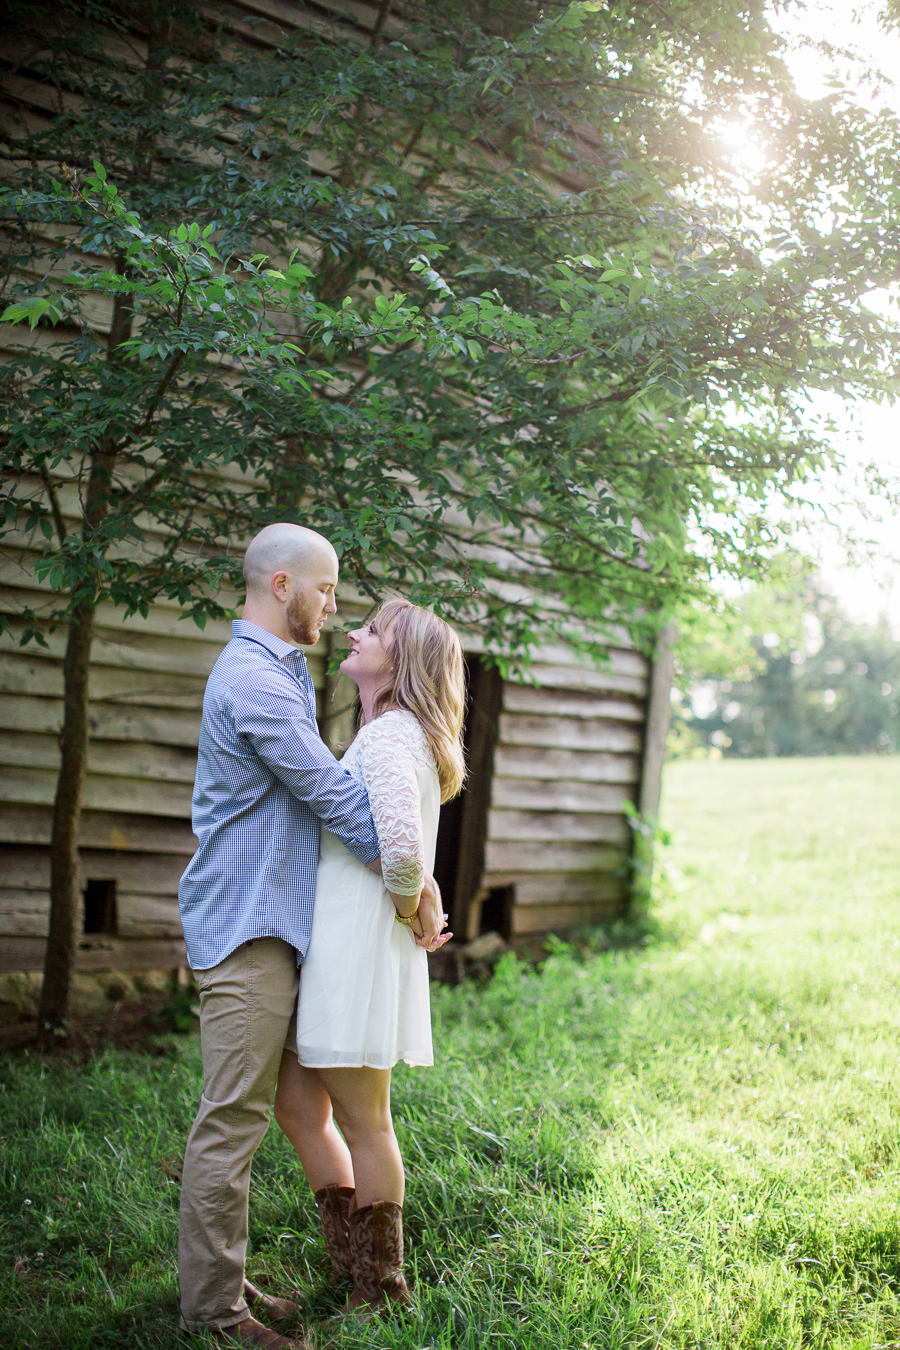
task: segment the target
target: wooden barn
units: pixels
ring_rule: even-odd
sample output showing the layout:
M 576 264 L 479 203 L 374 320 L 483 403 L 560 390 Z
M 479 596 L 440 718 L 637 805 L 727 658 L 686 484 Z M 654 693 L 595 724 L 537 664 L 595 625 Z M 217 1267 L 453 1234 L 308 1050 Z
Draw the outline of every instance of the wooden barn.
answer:
M 606 921 L 624 912 L 629 898 L 631 840 L 623 800 L 651 815 L 657 810 L 671 675 L 668 655 L 651 665 L 633 649 L 612 649 L 603 668 L 588 666 L 564 647 L 541 652 L 530 683 L 506 681 L 474 652 L 468 654 L 469 704 L 466 735 L 471 776 L 462 796 L 442 809 L 436 871 L 460 938 L 495 930 L 506 938 Z M 81 836 L 84 904 L 77 966 L 85 971 L 173 966 L 185 963 L 177 905 L 178 879 L 195 846 L 189 820 L 204 681 L 229 633 L 227 624 L 209 626 L 202 632 L 159 605 L 147 619 L 122 620 L 113 610 L 102 614 L 92 669 L 91 747 Z M 10 635 L 0 645 L 0 756 L 0 970 L 37 970 L 42 967 L 48 908 L 50 822 L 58 761 L 57 737 L 62 715 L 62 632 L 47 647 L 20 647 Z M 350 682 L 328 680 L 326 655 L 337 634 L 308 651 L 325 737 L 335 744 L 347 735 Z M 4 560 L 2 602 L 8 612 L 20 605 L 32 581 L 25 556 Z
M 656 815 L 668 713 L 671 659 L 666 651 L 652 664 L 623 640 L 596 665 L 562 646 L 540 649 L 528 682 L 505 680 L 468 644 L 469 708 L 466 735 L 471 776 L 462 796 L 443 809 L 436 868 L 458 938 L 494 931 L 511 938 L 608 920 L 624 912 L 630 891 L 631 833 L 622 802 Z M 202 632 L 165 604 L 154 605 L 148 618 L 123 619 L 112 607 L 99 609 L 91 670 L 91 745 L 81 833 L 83 907 L 77 965 L 83 971 L 175 967 L 185 961 L 177 908 L 177 883 L 194 846 L 189 814 L 203 692 L 209 671 L 230 633 L 226 623 L 210 623 Z M 27 534 L 9 539 L 0 570 L 0 604 L 13 625 L 0 644 L 0 970 L 33 972 L 42 968 L 48 915 L 50 821 L 58 767 L 65 632 L 57 628 L 45 646 L 19 646 L 16 616 L 41 604 Z M 265 45 L 289 27 L 327 37 L 339 26 L 346 41 L 367 41 L 367 34 L 400 32 L 388 6 L 356 0 L 235 0 L 210 7 L 235 39 Z M 62 94 L 31 75 L 16 53 L 3 84 L 11 138 L 58 115 Z M 327 657 L 341 639 L 335 632 L 308 653 L 325 736 L 333 745 L 347 738 L 346 689 L 328 678 Z M 0 353 L 22 333 L 0 325 Z M 342 603 L 341 621 L 362 612 Z M 34 341 L 53 340 L 38 330 Z

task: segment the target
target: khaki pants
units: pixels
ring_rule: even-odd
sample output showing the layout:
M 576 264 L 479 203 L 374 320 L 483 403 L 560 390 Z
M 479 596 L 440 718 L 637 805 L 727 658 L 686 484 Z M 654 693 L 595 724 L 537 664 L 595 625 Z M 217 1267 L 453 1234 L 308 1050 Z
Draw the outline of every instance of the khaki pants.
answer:
M 204 1081 L 199 1111 L 187 1141 L 182 1179 L 178 1264 L 183 1324 L 190 1329 L 232 1327 L 250 1315 L 242 1293 L 247 1240 L 249 1185 L 252 1159 L 267 1130 L 282 1052 L 294 1032 L 299 976 L 294 948 L 279 938 L 263 938 L 244 943 L 216 967 L 194 973 L 200 989 L 200 1020 Z

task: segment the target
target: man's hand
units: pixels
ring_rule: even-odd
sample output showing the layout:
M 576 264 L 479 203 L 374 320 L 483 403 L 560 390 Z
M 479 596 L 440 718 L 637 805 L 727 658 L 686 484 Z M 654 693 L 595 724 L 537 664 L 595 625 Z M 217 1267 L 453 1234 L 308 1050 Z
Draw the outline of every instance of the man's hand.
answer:
M 447 921 L 439 888 L 433 877 L 426 875 L 421 893 L 416 923 L 412 925 L 417 944 L 431 951 L 436 950 L 451 938 L 452 934 L 441 935 Z

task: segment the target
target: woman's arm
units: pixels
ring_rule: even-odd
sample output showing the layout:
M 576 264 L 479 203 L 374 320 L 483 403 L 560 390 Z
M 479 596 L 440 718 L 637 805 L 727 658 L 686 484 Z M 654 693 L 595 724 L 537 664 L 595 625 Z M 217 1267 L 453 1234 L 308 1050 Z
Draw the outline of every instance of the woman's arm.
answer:
M 417 760 L 403 721 L 386 714 L 371 724 L 360 744 L 360 756 L 373 819 L 378 837 L 383 881 L 399 914 L 408 918 L 417 912 L 424 879 L 424 854 Z
M 452 938 L 453 933 L 442 933 L 448 917 L 443 911 L 443 901 L 437 882 L 433 876 L 426 873 L 413 923 L 409 924 L 416 937 L 417 944 L 430 951 L 434 951 Z M 378 857 L 366 866 L 380 878 L 382 874 L 381 858 Z

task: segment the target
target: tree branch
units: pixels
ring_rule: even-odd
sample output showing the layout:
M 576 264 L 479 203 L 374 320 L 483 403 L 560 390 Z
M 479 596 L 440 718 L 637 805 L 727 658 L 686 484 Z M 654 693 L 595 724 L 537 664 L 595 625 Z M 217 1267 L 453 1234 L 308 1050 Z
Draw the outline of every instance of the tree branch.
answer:
M 51 511 L 60 545 L 65 541 L 67 534 L 56 490 L 51 480 L 45 463 L 41 462 L 39 473 L 49 500 Z

